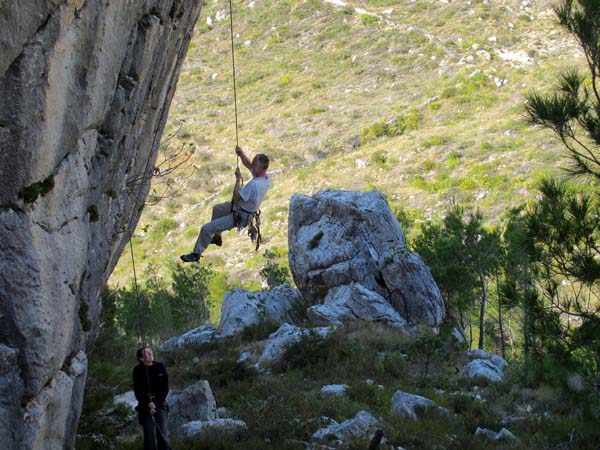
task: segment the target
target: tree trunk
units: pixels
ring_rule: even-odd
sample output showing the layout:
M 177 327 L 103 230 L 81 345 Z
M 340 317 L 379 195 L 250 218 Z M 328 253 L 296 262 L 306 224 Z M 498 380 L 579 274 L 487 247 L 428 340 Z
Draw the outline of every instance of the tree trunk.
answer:
M 478 349 L 483 349 L 484 341 L 484 324 L 485 312 L 487 297 L 487 293 L 485 277 L 481 272 L 479 275 L 482 289 L 481 292 L 480 306 L 479 323 L 479 336 Z
M 502 307 L 502 300 L 499 291 L 499 279 L 498 272 L 496 272 L 496 290 L 498 294 L 498 318 L 499 328 L 501 340 L 501 350 L 502 358 L 506 359 L 506 350 L 504 330 L 503 324 Z
M 470 310 L 469 315 L 469 350 L 473 349 L 472 348 L 473 338 L 472 317 L 472 313 Z
M 514 334 L 513 332 L 511 320 L 511 314 L 507 315 L 508 336 L 509 345 L 511 350 L 511 358 L 514 358 L 515 348 Z

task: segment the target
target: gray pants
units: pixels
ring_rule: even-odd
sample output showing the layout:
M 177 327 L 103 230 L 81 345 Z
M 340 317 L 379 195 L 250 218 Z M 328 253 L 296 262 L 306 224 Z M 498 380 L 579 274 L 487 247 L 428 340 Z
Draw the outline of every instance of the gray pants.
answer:
M 200 233 L 196 242 L 193 252 L 201 255 L 210 243 L 214 235 L 219 235 L 223 232 L 234 228 L 234 221 L 230 202 L 220 203 L 213 206 L 211 221 L 201 227 Z

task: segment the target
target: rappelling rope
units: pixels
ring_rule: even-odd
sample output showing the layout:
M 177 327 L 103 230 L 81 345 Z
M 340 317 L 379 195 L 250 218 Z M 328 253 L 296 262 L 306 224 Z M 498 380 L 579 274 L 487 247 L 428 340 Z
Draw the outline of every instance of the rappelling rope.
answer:
M 232 0 L 229 0 L 230 26 L 231 53 L 232 57 L 232 66 L 233 84 L 234 102 L 235 124 L 236 147 L 239 147 L 238 122 L 237 95 L 236 84 L 235 52 L 234 47 L 233 15 Z M 238 154 L 237 159 L 237 167 L 239 170 L 240 164 L 240 158 Z M 242 182 L 243 185 L 243 179 Z

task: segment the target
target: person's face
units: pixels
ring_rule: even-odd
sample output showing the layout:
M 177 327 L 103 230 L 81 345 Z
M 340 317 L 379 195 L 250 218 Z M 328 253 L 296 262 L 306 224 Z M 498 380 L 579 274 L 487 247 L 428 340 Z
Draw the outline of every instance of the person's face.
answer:
M 145 348 L 142 353 L 142 357 L 140 360 L 143 364 L 147 365 L 151 365 L 154 359 L 152 350 L 149 348 Z
M 262 174 L 264 171 L 260 162 L 257 156 L 255 156 L 252 161 L 252 169 L 253 175 L 262 175 Z

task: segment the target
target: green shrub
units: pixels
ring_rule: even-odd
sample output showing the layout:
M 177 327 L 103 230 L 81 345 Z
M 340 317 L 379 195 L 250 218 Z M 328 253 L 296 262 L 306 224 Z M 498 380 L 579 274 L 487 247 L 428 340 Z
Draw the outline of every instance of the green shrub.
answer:
M 285 355 L 277 366 L 277 369 L 283 372 L 293 369 L 300 369 L 310 365 L 315 365 L 327 359 L 328 355 L 328 346 L 329 340 L 312 331 L 305 335 L 298 341 L 289 345 L 286 349 Z
M 171 218 L 166 218 L 160 220 L 153 225 L 151 229 L 151 233 L 154 238 L 162 237 L 172 230 L 176 229 L 178 224 L 176 220 Z
M 285 283 L 289 282 L 290 273 L 287 264 L 277 263 L 276 259 L 278 256 L 277 252 L 272 250 L 265 250 L 265 257 L 267 262 L 261 269 L 259 273 L 261 277 L 265 280 L 270 290 L 271 289 Z
M 406 115 L 399 116 L 390 121 L 381 120 L 370 125 L 362 128 L 359 131 L 360 144 L 363 145 L 376 139 L 382 137 L 391 137 L 403 135 L 408 130 L 414 130 L 418 128 L 420 118 L 419 113 L 415 110 L 413 110 Z
M 34 203 L 38 196 L 44 196 L 53 189 L 54 185 L 54 176 L 50 175 L 42 181 L 34 183 L 22 189 L 21 190 L 18 195 L 20 199 L 21 198 L 27 203 Z
M 382 150 L 377 150 L 371 155 L 370 160 L 373 165 L 380 167 L 384 166 L 387 161 L 388 157 L 386 152 Z
M 361 14 L 359 15 L 361 23 L 366 26 L 375 26 L 380 23 L 380 19 L 376 16 L 368 14 Z

